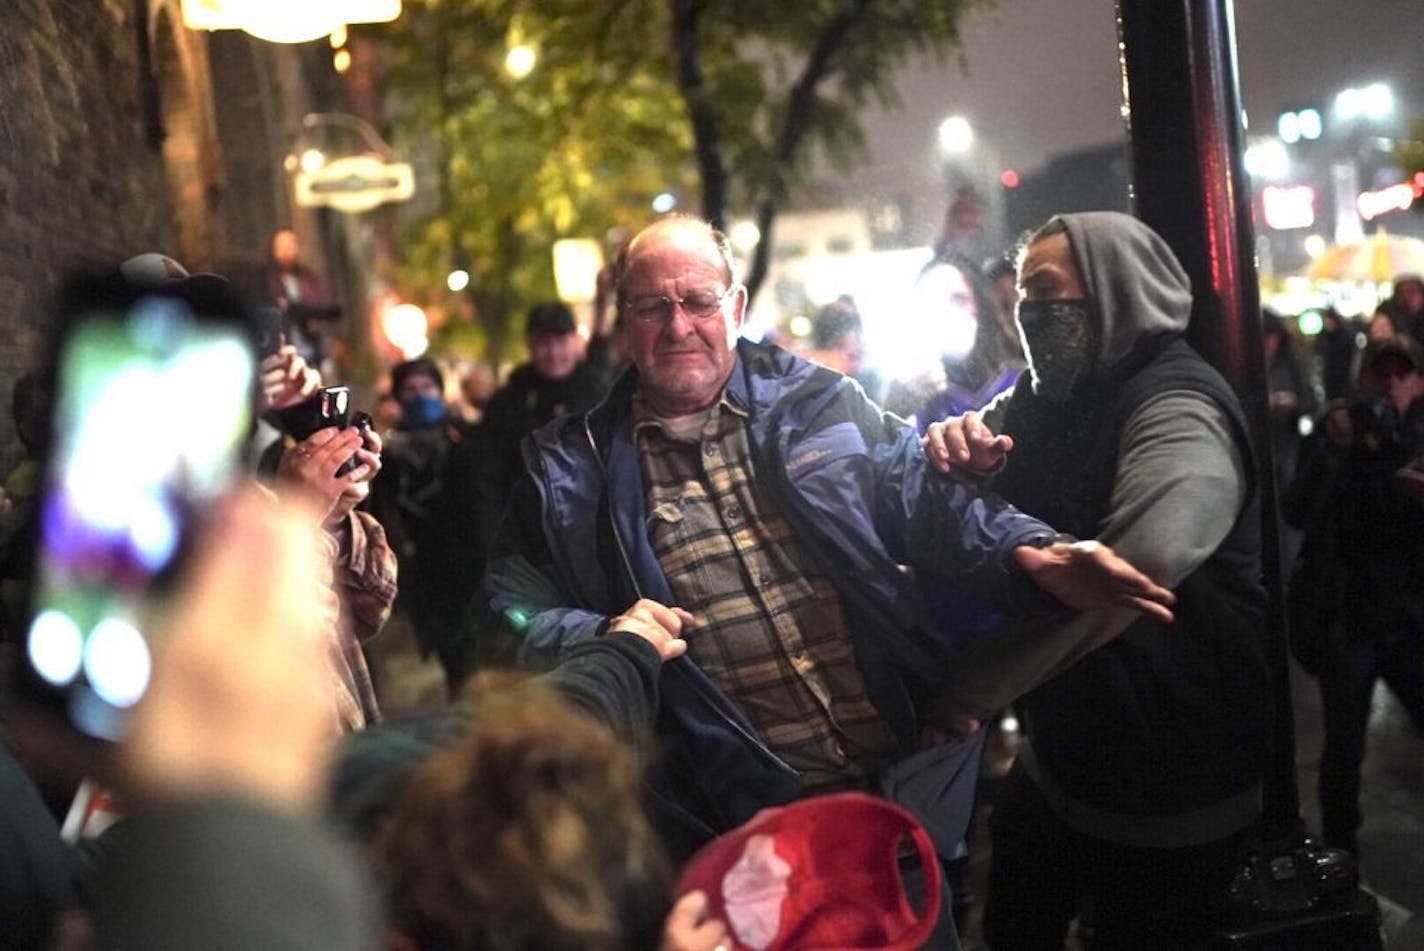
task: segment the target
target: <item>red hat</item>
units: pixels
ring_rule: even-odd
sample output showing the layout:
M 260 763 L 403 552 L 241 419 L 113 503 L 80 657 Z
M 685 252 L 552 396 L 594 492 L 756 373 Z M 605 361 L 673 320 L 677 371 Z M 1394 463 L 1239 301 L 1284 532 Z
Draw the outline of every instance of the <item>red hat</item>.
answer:
M 707 895 L 709 916 L 726 922 L 731 948 L 758 951 L 799 948 L 916 949 L 928 938 L 938 918 L 940 902 L 940 868 L 929 836 L 911 814 L 884 799 L 862 793 L 844 793 L 801 800 L 785 807 L 764 809 L 744 825 L 710 842 L 685 865 L 677 886 L 678 896 L 699 888 Z M 899 869 L 899 846 L 908 834 L 924 868 L 926 907 L 917 915 L 906 896 Z

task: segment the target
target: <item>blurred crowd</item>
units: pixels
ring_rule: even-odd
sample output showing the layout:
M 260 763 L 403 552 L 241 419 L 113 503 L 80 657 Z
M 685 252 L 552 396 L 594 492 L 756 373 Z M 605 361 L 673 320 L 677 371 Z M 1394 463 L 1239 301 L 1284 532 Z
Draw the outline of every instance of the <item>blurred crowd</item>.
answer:
M 1106 214 L 1074 217 L 984 261 L 950 227 L 919 274 L 916 297 L 943 309 L 922 328 L 930 370 L 898 379 L 868 362 L 857 303 L 847 295 L 815 312 L 805 345 L 735 350 L 745 295 L 714 249 L 693 260 L 686 248 L 716 234 L 677 218 L 640 233 L 608 270 L 591 336 L 561 301 L 537 303 L 523 320 L 527 359 L 505 373 L 421 357 L 394 364 L 365 415 L 326 412 L 338 389 L 330 339 L 341 314 L 282 228 L 252 302 L 261 340 L 250 472 L 207 518 L 158 632 L 151 687 L 129 716 L 123 740 L 98 752 L 18 702 L 9 708 L 0 749 L 0 947 L 529 949 L 956 946 L 971 903 L 963 836 L 876 785 L 880 766 L 906 789 L 929 780 L 955 750 L 955 815 L 972 813 L 982 738 L 1021 694 L 1044 731 L 1010 786 L 1020 829 L 1081 838 L 1105 866 L 1129 861 L 1089 823 L 1045 818 L 1077 795 L 1048 715 L 1082 686 L 1071 679 L 1119 643 L 1152 644 L 1176 601 L 1093 537 L 1181 596 L 1180 629 L 1248 624 L 1260 592 L 1228 576 L 1255 563 L 1248 532 L 1256 491 L 1236 408 L 1212 376 L 1120 393 L 1107 382 L 1137 379 L 1160 327 L 1109 312 L 1109 283 L 1185 327 L 1191 292 L 1164 242 Z M 1391 297 L 1364 323 L 1325 312 L 1319 334 L 1302 335 L 1295 315 L 1263 315 L 1272 457 L 1282 503 L 1293 653 L 1321 689 L 1327 733 L 1319 780 L 1324 842 L 1357 852 L 1361 772 L 1373 687 L 1382 678 L 1424 732 L 1424 350 L 1424 279 L 1398 274 Z M 1196 554 L 1141 548 L 1150 518 L 1114 535 L 1124 503 L 1094 480 L 1129 484 L 1116 443 L 1055 423 L 1078 399 L 1131 455 L 1138 408 L 1192 390 L 1182 420 L 1200 411 L 1236 503 Z M 24 662 L 29 593 L 38 560 L 55 374 L 41 366 L 14 383 L 11 408 L 22 455 L 0 496 L 0 599 L 5 683 Z M 902 668 L 986 645 L 1008 623 L 1073 646 L 1035 664 L 981 661 L 995 689 L 963 685 L 953 712 L 930 703 L 947 685 Z M 388 717 L 378 642 L 394 611 L 445 676 L 442 703 Z M 1022 477 L 1001 477 L 997 488 L 1026 515 L 984 490 L 1011 448 L 1046 471 L 1066 439 L 1081 439 L 1085 457 L 1061 463 L 1085 488 L 1070 505 Z M 111 281 L 182 298 L 214 280 L 156 252 L 126 260 Z M 1077 289 L 1047 286 L 1060 246 L 1122 255 L 1121 270 L 1077 274 Z M 1195 838 L 1224 876 L 1253 814 Z M 1260 781 L 1203 740 L 1231 782 L 1199 792 L 1232 804 Z M 1172 840 L 1142 832 L 1143 868 L 1201 869 L 1159 862 Z M 955 564 L 912 590 L 895 567 Z M 1191 613 L 1224 590 L 1238 615 Z M 887 657 L 869 657 L 863 631 L 884 628 Z M 1135 259 L 1166 291 L 1122 278 Z M 1089 895 L 1109 947 L 1109 899 Z M 1130 813 L 1140 805 L 1124 794 L 1093 807 Z M 896 773 L 906 749 L 939 757 Z M 618 493 L 625 477 L 646 487 L 634 503 Z M 1004 867 L 997 918 L 1015 895 Z M 1042 335 L 1050 319 L 1087 336 Z M 921 437 L 948 471 L 931 474 Z M 1163 662 L 1154 646 L 1127 670 Z M 1062 369 L 1077 343 L 1087 363 Z M 874 505 L 851 498 L 868 481 Z

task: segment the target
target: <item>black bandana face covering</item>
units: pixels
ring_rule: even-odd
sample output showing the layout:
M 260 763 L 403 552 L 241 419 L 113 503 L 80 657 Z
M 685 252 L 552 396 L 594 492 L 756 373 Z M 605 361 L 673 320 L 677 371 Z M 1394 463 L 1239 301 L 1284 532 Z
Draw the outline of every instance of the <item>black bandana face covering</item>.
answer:
M 1023 300 L 1018 303 L 1017 318 L 1032 376 L 1034 392 L 1048 399 L 1066 400 L 1081 382 L 1090 375 L 1098 351 L 1097 330 L 1093 323 L 1088 299 L 1057 299 L 1053 300 Z

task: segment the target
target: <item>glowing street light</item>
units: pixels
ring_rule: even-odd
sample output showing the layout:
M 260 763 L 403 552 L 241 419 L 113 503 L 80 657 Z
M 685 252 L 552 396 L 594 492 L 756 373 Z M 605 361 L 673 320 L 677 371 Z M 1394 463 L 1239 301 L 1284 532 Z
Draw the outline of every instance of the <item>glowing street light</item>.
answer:
M 314 174 L 326 165 L 326 155 L 318 149 L 310 148 L 302 152 L 299 160 L 300 168 L 308 174 Z
M 974 142 L 972 126 L 966 118 L 957 115 L 946 118 L 940 125 L 938 131 L 939 142 L 942 149 L 946 154 L 954 155 L 967 153 Z
M 504 63 L 505 70 L 513 78 L 517 80 L 525 78 L 533 69 L 537 60 L 537 55 L 533 48 L 524 44 L 512 46 L 508 51 Z
M 1390 117 L 1394 109 L 1394 97 L 1389 85 L 1377 82 L 1364 87 L 1343 89 L 1337 96 L 1334 105 L 1335 111 L 1342 120 L 1361 118 L 1377 121 Z
M 733 225 L 728 236 L 733 249 L 740 254 L 749 254 L 756 246 L 761 238 L 761 233 L 755 222 L 749 219 L 743 219 Z
M 350 23 L 391 22 L 401 14 L 401 0 L 257 0 L 182 0 L 181 12 L 184 24 L 194 30 L 240 29 L 260 39 L 277 43 L 291 44 L 308 42 L 333 33 Z
M 408 359 L 412 359 L 424 353 L 428 347 L 428 320 L 426 314 L 419 306 L 409 303 L 402 303 L 391 307 L 382 314 L 381 324 L 382 329 L 388 341 Z
M 1320 112 L 1313 108 L 1305 108 L 1297 111 L 1291 111 L 1280 114 L 1277 120 L 1277 133 L 1281 141 L 1287 144 L 1294 144 L 1302 140 L 1312 141 L 1320 138 L 1323 132 L 1323 122 Z
M 1244 155 L 1246 169 L 1249 174 L 1266 180 L 1279 180 L 1286 177 L 1290 169 L 1290 159 L 1285 144 L 1281 139 L 1269 138 L 1248 146 Z

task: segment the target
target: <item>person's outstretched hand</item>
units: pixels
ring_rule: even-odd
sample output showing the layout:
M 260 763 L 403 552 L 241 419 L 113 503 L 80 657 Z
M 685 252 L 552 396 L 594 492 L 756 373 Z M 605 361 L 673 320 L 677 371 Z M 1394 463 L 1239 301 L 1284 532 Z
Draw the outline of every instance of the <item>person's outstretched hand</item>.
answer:
M 693 622 L 693 614 L 681 608 L 669 607 L 651 599 L 643 598 L 636 602 L 622 614 L 611 618 L 608 629 L 610 633 L 619 632 L 632 633 L 648 641 L 658 652 L 661 660 L 668 661 L 685 653 L 687 646 L 686 641 L 681 638 L 682 629 Z
M 1109 605 L 1118 605 L 1133 608 L 1163 622 L 1172 622 L 1173 616 L 1170 607 L 1176 600 L 1171 591 L 1158 585 L 1106 546 L 1096 541 L 1082 541 L 1073 543 L 1059 542 L 1045 548 L 1022 546 L 1015 550 L 1016 563 L 1037 585 L 1068 606 L 1081 610 L 1088 610 Z
M 729 947 L 725 923 L 706 916 L 707 902 L 706 896 L 701 890 L 693 890 L 680 897 L 670 911 L 665 923 L 660 951 L 725 951 Z
M 947 473 L 956 467 L 977 474 L 989 474 L 997 470 L 1013 447 L 1013 439 L 1006 435 L 994 436 L 976 412 L 967 412 L 961 416 L 949 418 L 929 425 L 921 445 L 928 461 L 938 471 Z
M 135 710 L 128 736 L 118 752 L 126 788 L 136 796 L 161 799 L 220 792 L 247 795 L 290 811 L 310 810 L 319 802 L 327 746 L 334 736 L 333 705 L 327 662 L 329 642 L 312 592 L 318 579 L 317 520 L 308 512 L 249 493 L 225 502 L 211 524 L 169 618 L 156 637 L 151 688 Z

